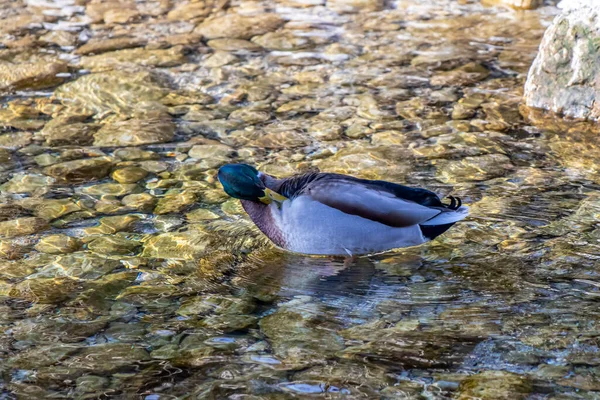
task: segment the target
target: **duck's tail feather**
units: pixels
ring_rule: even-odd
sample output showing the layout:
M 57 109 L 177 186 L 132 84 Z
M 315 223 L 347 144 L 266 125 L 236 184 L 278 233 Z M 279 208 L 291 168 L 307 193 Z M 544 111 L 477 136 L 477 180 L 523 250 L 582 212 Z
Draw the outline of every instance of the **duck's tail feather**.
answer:
M 454 210 L 448 208 L 439 214 L 432 218 L 426 221 L 419 224 L 419 225 L 424 226 L 433 226 L 451 224 L 455 223 L 465 218 L 469 215 L 469 207 L 461 205 Z
M 445 232 L 451 227 L 455 224 L 454 223 L 450 223 L 448 224 L 440 225 L 424 226 L 420 225 L 419 227 L 421 230 L 423 236 L 429 240 L 433 240 L 434 239 Z

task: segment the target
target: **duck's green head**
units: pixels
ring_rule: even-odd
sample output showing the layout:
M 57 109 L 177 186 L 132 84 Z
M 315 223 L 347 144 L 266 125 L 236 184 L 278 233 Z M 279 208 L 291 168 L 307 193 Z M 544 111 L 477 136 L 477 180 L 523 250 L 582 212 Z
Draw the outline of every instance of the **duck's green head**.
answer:
M 259 177 L 259 173 L 256 168 L 246 164 L 228 164 L 221 167 L 218 172 L 218 178 L 227 194 L 232 197 L 243 200 L 246 200 L 268 204 L 272 201 L 283 202 L 286 198 L 267 188 Z
M 221 167 L 218 172 L 218 178 L 227 194 L 232 197 L 245 200 L 256 201 L 265 196 L 265 186 L 258 176 L 258 171 L 252 166 L 245 164 L 228 164 Z

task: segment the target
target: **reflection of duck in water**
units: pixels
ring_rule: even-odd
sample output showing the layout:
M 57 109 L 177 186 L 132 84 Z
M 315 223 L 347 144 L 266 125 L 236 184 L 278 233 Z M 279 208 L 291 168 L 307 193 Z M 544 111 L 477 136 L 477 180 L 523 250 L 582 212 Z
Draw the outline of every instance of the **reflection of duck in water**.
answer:
M 407 187 L 384 181 L 366 180 L 338 174 L 324 173 L 310 173 L 283 179 L 278 179 L 259 172 L 253 167 L 243 164 L 228 164 L 219 169 L 218 177 L 227 194 L 242 201 L 242 205 L 253 221 L 276 245 L 291 251 L 310 254 L 332 255 L 365 254 L 421 244 L 438 236 L 468 215 L 468 207 L 462 206 L 460 200 L 452 198 L 449 205 L 443 204 L 437 195 L 425 189 Z

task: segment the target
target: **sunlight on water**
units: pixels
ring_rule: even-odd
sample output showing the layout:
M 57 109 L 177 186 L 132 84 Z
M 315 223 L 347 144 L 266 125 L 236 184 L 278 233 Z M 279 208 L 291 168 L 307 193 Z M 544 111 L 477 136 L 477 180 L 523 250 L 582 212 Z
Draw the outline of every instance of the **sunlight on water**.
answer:
M 478 1 L 365 1 L 324 0 L 157 2 L 36 1 L 11 1 L 0 7 L 0 312 L 0 398 L 285 399 L 310 398 L 429 398 L 592 399 L 600 388 L 598 377 L 599 221 L 600 212 L 597 126 L 567 122 L 521 106 L 524 81 L 544 31 L 558 10 L 550 2 L 537 10 L 521 11 L 481 6 Z M 316 169 L 425 187 L 442 195 L 458 196 L 471 208 L 471 216 L 428 244 L 354 259 L 303 256 L 276 250 L 249 220 L 238 201 L 226 196 L 216 178 L 217 168 L 231 162 L 246 162 L 279 177 Z

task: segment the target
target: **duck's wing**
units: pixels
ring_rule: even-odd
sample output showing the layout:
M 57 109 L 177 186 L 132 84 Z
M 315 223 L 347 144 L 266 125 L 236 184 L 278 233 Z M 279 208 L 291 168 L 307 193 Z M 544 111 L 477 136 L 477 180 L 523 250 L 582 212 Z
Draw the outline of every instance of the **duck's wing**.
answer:
M 348 214 L 355 215 L 395 227 L 405 227 L 424 223 L 443 213 L 455 211 L 443 205 L 437 195 L 432 192 L 422 189 L 415 189 L 383 181 L 376 181 L 359 179 L 343 175 L 318 173 L 300 176 L 287 180 L 280 189 L 280 193 L 287 197 L 292 199 L 299 196 L 309 196 L 314 200 Z

